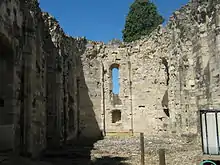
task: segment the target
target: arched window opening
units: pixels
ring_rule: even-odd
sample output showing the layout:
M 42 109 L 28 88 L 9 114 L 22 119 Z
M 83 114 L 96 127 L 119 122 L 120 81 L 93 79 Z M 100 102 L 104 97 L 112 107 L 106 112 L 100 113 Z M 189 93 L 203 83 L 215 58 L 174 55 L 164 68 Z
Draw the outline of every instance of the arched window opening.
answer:
M 110 69 L 111 69 L 111 82 L 112 86 L 111 86 L 112 88 L 111 89 L 113 94 L 118 95 L 119 93 L 120 84 L 119 81 L 119 65 L 117 64 L 113 64 Z
M 119 110 L 113 110 L 112 113 L 112 123 L 116 123 L 121 121 L 121 111 Z

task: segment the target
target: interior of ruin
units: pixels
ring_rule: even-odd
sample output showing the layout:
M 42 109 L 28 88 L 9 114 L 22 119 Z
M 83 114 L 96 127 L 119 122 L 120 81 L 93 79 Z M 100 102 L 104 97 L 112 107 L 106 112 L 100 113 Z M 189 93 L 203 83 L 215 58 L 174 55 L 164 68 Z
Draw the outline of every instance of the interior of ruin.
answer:
M 10 150 L 18 152 L 26 156 L 35 157 L 48 148 L 58 148 L 70 140 L 90 139 L 95 141 L 112 132 L 119 132 L 135 134 L 142 132 L 146 135 L 172 135 L 176 136 L 191 135 L 200 136 L 199 119 L 199 109 L 219 108 L 220 103 L 219 98 L 220 60 L 219 56 L 220 44 L 220 5 L 218 1 L 192 1 L 174 13 L 166 27 L 159 26 L 150 36 L 131 43 L 119 43 L 115 44 L 92 41 L 83 38 L 74 38 L 66 35 L 55 18 L 48 13 L 42 12 L 36 0 L 27 1 L 23 0 L 1 0 L 0 7 L 0 132 L 0 147 L 0 151 L 6 151 Z M 113 93 L 112 71 L 115 67 L 118 71 L 119 92 Z

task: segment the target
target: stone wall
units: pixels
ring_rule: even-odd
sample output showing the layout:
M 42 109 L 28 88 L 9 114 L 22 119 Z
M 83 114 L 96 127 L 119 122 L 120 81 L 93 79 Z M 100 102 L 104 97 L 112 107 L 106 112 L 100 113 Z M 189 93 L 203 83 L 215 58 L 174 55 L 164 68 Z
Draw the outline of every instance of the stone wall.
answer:
M 100 104 L 99 110 L 94 110 L 101 129 L 105 132 L 144 132 L 147 134 L 169 133 L 186 134 L 195 134 L 199 133 L 199 110 L 203 108 L 219 108 L 218 97 L 218 31 L 218 2 L 192 1 L 177 11 L 170 17 L 170 21 L 166 27 L 159 27 L 149 36 L 130 44 L 120 43 L 113 43 L 106 44 L 94 42 L 86 46 L 90 53 L 87 57 L 82 59 L 84 65 L 87 69 L 86 78 L 93 81 L 88 83 L 89 90 L 97 90 L 101 91 L 101 101 L 99 100 L 100 96 L 96 96 L 97 100 L 93 100 L 93 104 Z M 118 95 L 112 94 L 112 79 L 111 66 L 119 68 L 120 78 L 120 91 Z M 112 122 L 112 116 L 115 109 L 121 111 L 121 120 L 117 122 Z M 101 86 L 92 85 L 95 81 Z M 94 74 L 98 71 L 99 75 Z
M 196 134 L 199 133 L 199 110 L 212 108 L 219 109 L 218 82 L 218 60 L 218 28 L 219 2 L 215 1 L 194 1 L 178 11 L 174 13 L 171 25 L 172 33 L 172 50 L 169 57 L 170 69 L 171 78 L 170 76 L 169 105 L 171 112 L 171 117 L 172 131 L 182 133 L 187 132 Z
M 93 131 L 92 137 L 100 137 L 100 132 L 93 110 L 93 105 L 88 94 L 88 89 L 86 84 L 80 56 L 85 52 L 87 40 L 83 38 L 73 38 L 64 34 L 57 21 L 47 13 L 42 13 L 37 1 L 12 0 L 8 1 L 5 0 L 0 2 L 0 24 L 0 72 L 5 80 L 0 82 L 0 133 L 7 135 L 0 138 L 0 150 L 14 150 L 25 155 L 35 157 L 44 149 L 58 147 L 68 140 L 84 137 L 81 130 L 85 130 L 85 125 L 92 125 Z M 90 112 L 79 111 L 85 106 L 90 107 Z M 92 131 L 92 129 L 87 129 L 88 131 Z M 92 122 L 95 124 L 87 124 Z
M 27 1 L 23 0 L 1 0 L 0 5 L 0 73 L 3 80 L 0 81 L 0 134 L 6 135 L 0 137 L 0 150 L 12 149 L 26 155 L 37 156 L 43 149 L 58 147 L 68 140 L 84 138 L 95 139 L 110 132 L 129 132 L 134 133 L 143 132 L 147 135 L 177 133 L 177 135 L 190 134 L 199 134 L 198 110 L 205 108 L 219 108 L 219 54 L 219 1 L 192 1 L 174 13 L 166 27 L 159 27 L 149 36 L 129 44 L 113 42 L 107 44 L 87 40 L 83 38 L 74 38 L 66 35 L 56 20 L 50 14 L 42 12 L 36 0 Z M 120 89 L 118 94 L 113 93 L 112 68 L 117 68 L 119 72 L 119 79 Z
M 169 80 L 168 62 L 167 53 L 171 42 L 169 39 L 170 34 L 163 28 L 159 27 L 150 37 L 131 44 L 126 44 L 122 43 L 114 44 L 110 43 L 106 44 L 94 42 L 87 44 L 87 49 L 85 53 L 86 58 L 82 57 L 83 64 L 85 71 L 85 76 L 88 80 L 87 85 L 91 93 L 90 97 L 94 97 L 96 99 L 92 99 L 93 104 L 97 106 L 97 109 L 94 109 L 95 114 L 100 127 L 104 133 L 113 132 L 145 132 L 146 134 L 150 134 L 167 131 L 169 114 L 166 112 L 168 108 L 168 97 L 167 93 Z M 118 67 L 120 76 L 119 75 L 120 90 L 119 94 L 114 94 L 112 91 L 112 67 Z M 116 122 L 113 122 L 114 114 L 113 114 L 115 110 L 119 110 L 121 114 L 120 120 Z

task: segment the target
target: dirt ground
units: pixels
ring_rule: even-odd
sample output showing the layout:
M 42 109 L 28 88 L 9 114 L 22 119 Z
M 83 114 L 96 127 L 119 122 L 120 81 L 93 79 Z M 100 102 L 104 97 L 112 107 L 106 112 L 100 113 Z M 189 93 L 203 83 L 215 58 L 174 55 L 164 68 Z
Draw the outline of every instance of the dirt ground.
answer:
M 145 137 L 144 142 L 145 140 L 145 165 L 159 165 L 159 158 L 158 149 L 165 149 L 166 164 L 169 165 L 183 165 L 181 164 L 193 165 L 197 163 L 198 159 L 201 154 L 201 146 L 194 137 L 186 137 L 182 138 L 176 137 L 152 137 Z M 140 137 L 119 137 L 113 136 L 115 137 L 108 137 L 103 140 L 99 141 L 95 144 L 93 149 L 91 153 L 93 161 L 97 164 L 108 164 L 115 165 L 119 164 L 124 165 L 140 165 Z M 111 159 L 113 163 L 109 163 Z
M 0 154 L 0 165 L 140 165 L 140 136 L 109 136 L 101 140 L 94 143 L 91 143 L 85 140 L 84 140 L 77 144 L 69 144 L 62 148 L 56 150 L 50 151 L 46 151 L 40 159 L 32 160 L 25 158 L 13 155 Z M 201 153 L 201 146 L 194 137 L 189 137 L 181 138 L 177 137 L 155 137 L 144 137 L 145 147 L 145 165 L 159 165 L 159 161 L 158 150 L 162 148 L 165 149 L 166 157 L 166 165 L 180 165 L 184 164 L 191 165 L 196 165 L 198 157 Z

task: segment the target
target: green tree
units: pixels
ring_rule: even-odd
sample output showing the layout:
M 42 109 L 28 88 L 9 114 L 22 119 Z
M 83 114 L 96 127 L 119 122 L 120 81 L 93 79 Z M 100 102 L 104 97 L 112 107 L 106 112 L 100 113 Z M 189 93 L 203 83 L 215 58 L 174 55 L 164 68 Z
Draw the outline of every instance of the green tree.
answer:
M 161 24 L 165 21 L 164 20 L 162 16 L 158 14 L 157 8 L 154 3 L 153 3 L 148 0 L 135 0 L 135 1 L 130 7 L 129 13 L 128 14 L 126 18 L 125 26 L 123 31 L 123 40 L 126 42 L 131 42 L 137 40 L 141 38 L 141 36 L 148 35 L 154 30 Z

